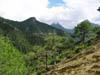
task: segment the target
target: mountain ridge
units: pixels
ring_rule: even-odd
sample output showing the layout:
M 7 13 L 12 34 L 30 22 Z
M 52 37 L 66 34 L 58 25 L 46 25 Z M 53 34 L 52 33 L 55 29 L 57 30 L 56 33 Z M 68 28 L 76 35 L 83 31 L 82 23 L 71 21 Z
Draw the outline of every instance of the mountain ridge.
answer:
M 34 32 L 40 33 L 40 32 L 43 32 L 43 33 L 54 32 L 55 31 L 55 33 L 59 34 L 60 33 L 62 35 L 64 32 L 63 30 L 58 29 L 51 26 L 45 23 L 41 22 L 38 21 L 35 17 L 31 17 L 23 21 L 22 21 L 19 22 L 19 21 L 13 21 L 13 20 L 4 19 L 4 18 L 0 17 L 0 20 L 1 22 L 5 22 L 11 24 L 13 26 L 21 30 L 28 32 L 27 30 L 29 30 L 29 32 L 33 32 L 34 33 Z M 28 28 L 30 28 L 28 29 Z M 61 33 L 60 32 L 61 32 Z

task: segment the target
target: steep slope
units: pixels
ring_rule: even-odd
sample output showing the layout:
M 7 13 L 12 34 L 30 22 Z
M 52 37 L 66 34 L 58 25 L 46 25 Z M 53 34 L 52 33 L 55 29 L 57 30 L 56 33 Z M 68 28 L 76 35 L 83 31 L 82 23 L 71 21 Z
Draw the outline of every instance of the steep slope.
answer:
M 51 71 L 50 71 L 45 75 L 100 75 L 100 39 L 95 46 L 95 43 L 94 46 L 91 47 L 85 51 L 80 53 L 68 60 L 66 60 L 58 64 L 51 67 Z

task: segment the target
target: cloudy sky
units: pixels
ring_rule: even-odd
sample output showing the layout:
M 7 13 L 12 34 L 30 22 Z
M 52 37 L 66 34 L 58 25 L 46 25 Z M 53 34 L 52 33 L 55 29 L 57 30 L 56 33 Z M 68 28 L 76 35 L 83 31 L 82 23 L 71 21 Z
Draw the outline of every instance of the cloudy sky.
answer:
M 64 27 L 68 28 L 72 28 L 78 24 L 76 23 L 78 23 L 86 19 L 88 19 L 92 22 L 99 23 L 100 25 L 100 11 L 99 13 L 96 9 L 100 6 L 100 0 L 0 0 L 0 16 L 13 20 L 21 21 L 26 19 L 30 17 L 35 17 L 40 21 L 50 24 L 54 22 L 56 23 L 58 22 L 64 26 Z

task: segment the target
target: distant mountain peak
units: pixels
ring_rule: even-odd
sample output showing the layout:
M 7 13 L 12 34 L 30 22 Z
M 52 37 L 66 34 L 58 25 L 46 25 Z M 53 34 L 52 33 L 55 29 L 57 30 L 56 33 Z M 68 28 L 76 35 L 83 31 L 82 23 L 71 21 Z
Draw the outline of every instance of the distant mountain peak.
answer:
M 68 33 L 73 33 L 73 29 L 69 29 L 65 28 L 58 22 L 56 23 L 52 23 L 51 26 L 64 31 Z
M 63 28 L 61 29 L 65 28 L 58 22 L 57 23 L 53 23 L 50 25 L 59 29 Z
M 27 19 L 24 21 L 35 22 L 37 21 L 35 17 L 31 17 Z
M 36 20 L 36 18 L 34 17 L 30 17 L 29 20 Z

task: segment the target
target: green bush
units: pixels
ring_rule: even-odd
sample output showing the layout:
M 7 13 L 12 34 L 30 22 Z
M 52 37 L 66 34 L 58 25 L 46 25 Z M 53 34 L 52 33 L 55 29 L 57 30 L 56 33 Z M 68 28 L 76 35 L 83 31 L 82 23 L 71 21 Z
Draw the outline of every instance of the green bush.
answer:
M 14 48 L 12 44 L 11 44 L 9 40 L 8 42 L 8 39 L 4 37 L 0 36 L 0 75 L 26 75 L 27 69 L 26 69 L 24 60 L 22 55 L 18 50 Z

